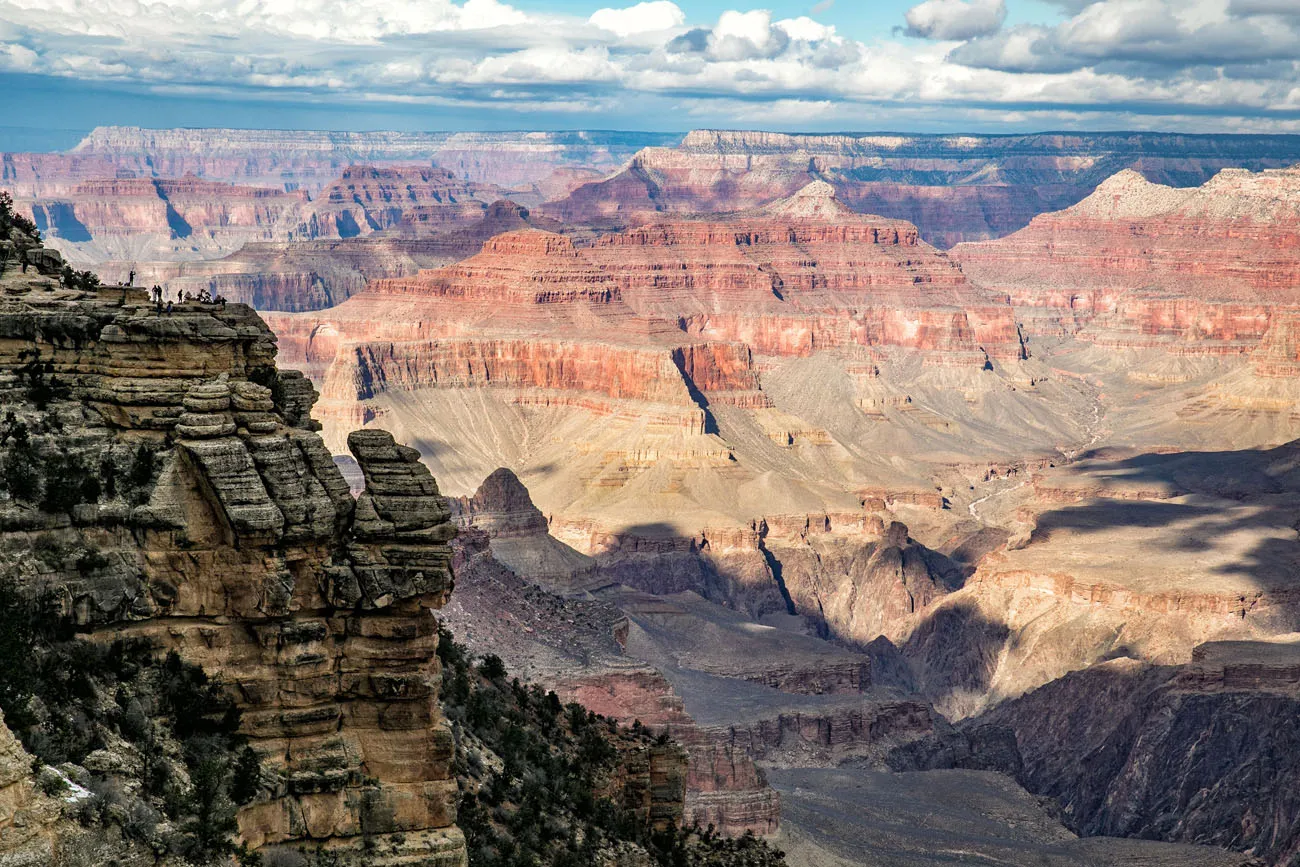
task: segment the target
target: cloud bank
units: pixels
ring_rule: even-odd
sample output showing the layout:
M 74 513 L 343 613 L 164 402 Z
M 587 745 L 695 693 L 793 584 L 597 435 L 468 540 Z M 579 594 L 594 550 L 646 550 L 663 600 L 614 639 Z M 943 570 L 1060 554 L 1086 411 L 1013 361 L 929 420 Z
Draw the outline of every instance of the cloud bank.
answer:
M 594 115 L 655 112 L 685 127 L 698 121 L 771 126 L 815 122 L 857 129 L 938 120 L 956 127 L 1006 122 L 1050 127 L 1083 124 L 1281 129 L 1300 127 L 1300 3 L 1288 0 L 1049 0 L 1062 12 L 1057 24 L 1007 26 L 1008 0 L 924 0 L 906 11 L 893 36 L 867 41 L 849 39 L 811 16 L 779 19 L 763 8 L 737 8 L 701 22 L 671 0 L 653 0 L 599 9 L 586 18 L 526 12 L 499 0 L 142 0 L 0 0 L 0 72 L 36 74 L 176 94 L 228 95 L 239 99 L 381 103 L 570 113 L 576 126 L 592 126 Z

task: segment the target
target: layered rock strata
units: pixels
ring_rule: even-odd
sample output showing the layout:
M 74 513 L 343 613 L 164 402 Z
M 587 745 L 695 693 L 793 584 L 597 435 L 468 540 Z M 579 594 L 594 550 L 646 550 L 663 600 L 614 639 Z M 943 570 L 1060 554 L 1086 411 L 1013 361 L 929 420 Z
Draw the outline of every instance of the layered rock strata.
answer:
M 1054 797 L 1061 805 L 1063 821 L 1082 834 L 1132 836 L 1218 845 L 1258 856 L 1270 864 L 1288 864 L 1300 849 L 1300 830 L 1295 821 L 1296 734 L 1292 722 L 1300 695 L 1300 652 L 1293 637 L 1269 642 L 1221 642 L 1198 645 L 1189 662 L 1176 666 L 1153 666 L 1128 659 L 1115 660 L 1068 676 L 993 711 L 986 719 L 1012 728 L 1025 759 L 1021 780 L 1031 792 Z
M 731 217 L 657 222 L 597 240 L 587 255 L 617 280 L 629 305 L 640 313 L 675 322 L 686 332 L 719 339 L 744 341 L 757 352 L 769 355 L 806 355 L 818 350 L 852 346 L 893 346 L 930 352 L 943 361 L 985 363 L 988 357 L 1015 359 L 1024 355 L 1007 300 L 972 287 L 950 261 L 923 242 L 912 224 L 857 214 L 838 199 L 832 185 L 818 181 L 752 214 Z
M 548 178 L 557 169 L 580 167 L 606 171 L 615 169 L 640 147 L 677 141 L 678 135 L 590 131 L 556 132 L 453 133 L 272 131 L 217 129 L 144 129 L 133 127 L 96 127 L 63 159 L 75 163 L 99 160 L 143 176 L 178 177 L 188 173 L 214 179 L 301 186 L 310 190 L 335 178 L 343 167 L 360 162 L 378 165 L 432 163 L 443 166 L 470 180 L 509 186 Z
M 1117 459 L 1094 459 L 1047 471 L 1016 493 L 1025 498 L 1017 512 L 1023 531 L 1004 548 L 986 555 L 963 587 L 916 616 L 896 637 L 920 681 L 945 712 L 962 717 L 1076 671 L 1120 656 L 1168 666 L 1188 661 L 1196 645 L 1208 640 L 1257 640 L 1300 630 L 1300 547 L 1294 530 L 1299 518 L 1296 442 L 1276 448 L 1207 453 L 1143 454 Z
M 592 222 L 623 227 L 644 223 L 666 212 L 701 213 L 751 208 L 789 195 L 813 180 L 831 182 L 854 210 L 906 220 L 919 227 L 923 238 L 941 247 L 1005 235 L 1025 226 L 1035 215 L 1067 207 L 1085 197 L 1100 181 L 1125 168 L 1139 169 L 1154 181 L 1186 186 L 1203 183 L 1222 168 L 1278 169 L 1300 161 L 1300 142 L 1295 137 L 1205 136 L 1146 134 L 1049 134 L 1018 136 L 793 135 L 767 132 L 696 130 L 676 148 L 654 147 L 640 151 L 621 173 L 581 187 L 549 206 L 549 212 L 568 222 Z
M 486 241 L 497 234 L 532 227 L 556 230 L 560 224 L 533 215 L 528 208 L 505 199 L 489 204 L 480 220 L 458 229 L 442 229 L 432 234 L 414 227 L 388 229 L 344 238 L 246 243 L 239 251 L 219 259 L 171 263 L 117 263 L 98 266 L 103 277 L 125 280 L 133 264 L 141 285 L 161 284 L 171 298 L 178 291 L 199 295 L 202 291 L 262 310 L 296 312 L 333 307 L 363 290 L 370 280 L 415 276 L 420 270 L 444 266 L 478 253 Z
M 1258 173 L 1226 170 L 1198 188 L 1180 189 L 1153 184 L 1136 172 L 1122 172 L 1104 182 L 1091 196 L 1070 209 L 1036 218 L 1029 227 L 1001 241 L 955 248 L 954 256 L 973 280 L 1010 296 L 1028 329 L 1041 334 L 1068 333 L 1106 346 L 1180 348 L 1204 354 L 1248 354 L 1260 344 L 1276 311 L 1300 306 L 1300 262 L 1293 254 L 1297 241 L 1294 224 L 1300 203 L 1300 171 L 1284 170 Z
M 498 539 L 477 528 L 465 529 L 454 543 L 458 588 L 455 600 L 443 613 L 447 624 L 473 651 L 498 654 L 525 679 L 556 691 L 564 701 L 573 701 L 625 725 L 641 724 L 672 733 L 674 740 L 686 747 L 686 764 L 681 778 L 686 798 L 675 807 L 685 824 L 713 825 L 725 834 L 770 833 L 779 825 L 779 802 L 752 760 L 701 731 L 682 707 L 682 703 L 660 671 L 626 654 L 624 646 L 630 624 L 626 616 L 611 605 L 586 598 L 563 599 L 529 582 L 547 579 L 522 578 L 495 557 Z M 498 518 L 488 519 L 493 526 L 504 530 Z M 671 799 L 662 799 L 664 808 L 671 806 Z
M 423 236 L 467 227 L 483 221 L 490 203 L 501 198 L 501 188 L 462 180 L 446 169 L 408 166 L 381 167 L 348 165 L 339 177 L 314 196 L 305 191 L 229 184 L 188 176 L 176 179 L 120 176 L 77 182 L 60 195 L 16 196 L 19 209 L 29 213 L 48 241 L 81 263 L 111 263 L 104 276 L 124 276 L 133 269 L 146 281 L 180 268 L 162 263 L 215 258 L 256 242 L 288 243 L 359 237 L 392 228 Z
M 203 667 L 225 683 L 242 708 L 244 730 L 270 772 L 257 799 L 239 813 L 240 836 L 255 848 L 311 844 L 359 853 L 366 843 L 382 842 L 380 863 L 455 865 L 464 863 L 463 841 L 455 826 L 456 785 L 450 774 L 451 743 L 438 713 L 435 609 L 443 605 L 452 585 L 449 542 L 455 531 L 436 485 L 415 451 L 397 445 L 382 431 L 359 432 L 348 441 L 366 483 L 356 501 L 309 420 L 314 391 L 300 375 L 276 373 L 274 338 L 247 307 L 186 304 L 160 315 L 141 292 L 113 287 L 90 292 L 57 288 L 44 278 L 10 273 L 4 278 L 0 312 L 0 359 L 7 405 L 32 434 L 33 448 L 53 447 L 45 428 L 56 418 L 65 460 L 96 465 L 107 481 L 129 473 L 58 515 L 11 497 L 0 511 L 9 542 L 5 564 L 21 581 L 56 589 L 69 616 L 92 638 L 142 637 Z M 65 548 L 97 551 L 93 566 L 55 567 L 29 554 L 38 537 Z

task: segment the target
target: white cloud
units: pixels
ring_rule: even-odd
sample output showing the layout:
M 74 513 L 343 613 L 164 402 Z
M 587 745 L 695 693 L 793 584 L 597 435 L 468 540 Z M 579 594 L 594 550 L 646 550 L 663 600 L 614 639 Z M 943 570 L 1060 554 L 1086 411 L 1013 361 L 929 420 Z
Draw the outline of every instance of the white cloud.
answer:
M 602 8 L 590 16 L 589 23 L 614 33 L 621 37 L 626 37 L 634 34 L 649 33 L 670 30 L 682 26 L 686 20 L 685 14 L 676 4 L 667 0 L 651 0 L 651 2 L 642 2 L 630 7 L 620 9 Z
M 1235 115 L 1281 125 L 1300 112 L 1300 15 L 1283 15 L 1293 0 L 1055 0 L 1068 14 L 1059 26 L 1005 26 L 1002 0 L 928 0 L 907 11 L 908 30 L 930 41 L 888 39 L 860 42 L 806 16 L 775 20 L 767 10 L 738 8 L 723 12 L 713 24 L 691 21 L 676 3 L 658 0 L 601 9 L 588 19 L 522 11 L 501 0 L 181 0 L 0 0 L 0 70 L 115 82 L 177 94 L 221 94 L 270 100 L 323 99 L 560 112 L 663 113 L 669 124 L 702 112 L 746 123 L 876 125 L 888 118 L 958 126 L 962 118 L 1062 126 L 1071 118 L 1115 117 L 1131 127 L 1143 112 L 1155 117 Z
M 1239 0 L 1231 6 L 1223 0 L 1095 0 L 1055 28 L 1023 26 L 972 41 L 956 49 L 950 57 L 955 62 L 1010 71 L 1062 71 L 1093 66 L 1123 64 L 1166 67 L 1165 77 L 1179 70 L 1200 67 L 1209 75 L 1226 66 L 1255 65 L 1261 73 L 1293 75 L 1289 66 L 1265 65 L 1277 60 L 1300 60 L 1300 12 L 1294 25 L 1258 10 L 1269 10 L 1275 0 Z M 1162 74 L 1150 69 L 1137 69 L 1143 75 Z
M 1006 0 L 927 0 L 905 12 L 906 35 L 929 39 L 962 41 L 991 34 L 1000 29 L 1007 16 Z
M 811 42 L 823 40 L 832 37 L 835 32 L 835 27 L 823 25 L 810 18 L 802 16 L 798 18 L 777 21 L 775 26 L 781 28 L 791 38 Z
M 717 60 L 730 61 L 773 57 L 785 47 L 789 38 L 784 31 L 773 28 L 770 12 L 765 9 L 746 12 L 729 11 L 722 13 L 710 36 L 708 48 L 710 55 Z

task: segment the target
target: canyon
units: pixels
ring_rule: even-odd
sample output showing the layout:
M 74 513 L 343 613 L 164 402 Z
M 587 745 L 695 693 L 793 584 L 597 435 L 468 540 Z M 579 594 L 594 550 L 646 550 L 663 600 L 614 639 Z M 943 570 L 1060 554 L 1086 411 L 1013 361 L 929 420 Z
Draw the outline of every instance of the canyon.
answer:
M 1185 187 L 1203 184 L 1223 168 L 1284 168 L 1300 161 L 1300 139 L 1290 136 L 1252 137 L 1145 134 L 1050 133 L 1033 135 L 961 136 L 883 134 L 801 135 L 752 131 L 694 130 L 676 147 L 648 147 L 638 153 L 623 171 L 603 181 L 584 185 L 548 207 L 551 214 L 568 222 L 594 222 L 619 228 L 645 222 L 664 212 L 717 212 L 753 207 L 789 194 L 816 180 L 830 182 L 853 210 L 905 220 L 917 226 L 925 240 L 941 247 L 999 237 L 1023 227 L 1037 214 L 1066 208 L 1088 195 L 1100 182 L 1124 169 L 1136 169 L 1150 180 Z
M 197 662 L 234 688 L 251 741 L 283 783 L 240 812 L 240 838 L 267 852 L 308 841 L 348 852 L 379 838 L 393 865 L 457 863 L 452 735 L 437 705 L 437 624 L 478 657 L 497 657 L 524 682 L 676 746 L 638 755 L 623 795 L 660 820 L 770 838 L 796 867 L 949 863 L 955 854 L 1005 864 L 1283 865 L 1299 852 L 1291 736 L 1300 614 L 1300 174 L 1297 138 L 1169 135 L 821 136 L 695 131 L 682 140 L 599 134 L 414 136 L 99 130 L 60 163 L 5 156 L 18 203 L 77 268 L 98 259 L 102 276 L 229 299 L 160 311 L 136 288 L 76 289 L 8 267 L 2 356 L 12 390 L 33 386 L 32 350 L 89 410 L 59 409 L 86 455 L 103 448 L 120 464 L 140 442 L 158 451 L 160 472 L 142 504 L 81 509 L 56 526 L 0 500 L 14 566 L 35 581 L 37 537 L 92 539 L 111 564 L 63 578 L 68 607 L 87 634 L 138 635 Z M 0 737 L 0 834 L 39 850 L 58 824 Z M 10 244 L 0 250 L 55 275 L 63 260 Z
M 1126 659 L 1153 666 L 1184 665 L 1204 642 L 1264 642 L 1297 630 L 1296 437 L 1292 214 L 1300 184 L 1294 171 L 1223 172 L 1201 188 L 1177 189 L 1122 172 L 1080 203 L 1002 239 L 939 252 L 905 222 L 857 214 L 819 180 L 776 202 L 726 215 L 656 216 L 636 228 L 574 240 L 529 229 L 496 237 L 476 256 L 411 277 L 376 281 L 341 305 L 318 312 L 268 315 L 288 362 L 321 383 L 326 441 L 351 424 L 385 424 L 421 451 L 450 489 L 470 493 L 499 467 L 510 466 L 539 506 L 526 523 L 538 550 L 525 556 L 518 528 L 483 519 L 510 563 L 554 594 L 588 593 L 612 606 L 606 632 L 628 631 L 621 649 L 576 685 L 545 666 L 531 674 L 624 717 L 646 718 L 683 733 L 694 768 L 716 768 L 717 745 L 696 732 L 725 721 L 727 748 L 763 769 L 762 779 L 731 758 L 729 775 L 691 771 L 694 797 L 722 827 L 755 827 L 755 784 L 802 793 L 809 775 L 781 776 L 793 749 L 795 768 L 1003 772 L 1064 802 L 1089 781 L 1030 776 L 973 736 L 984 724 L 1009 727 L 1021 756 L 1049 748 L 1048 733 L 1011 726 L 998 714 L 1071 676 Z M 1235 846 L 1271 860 L 1284 857 L 1261 837 L 1224 837 L 1222 813 L 1184 831 L 1065 816 L 1070 830 Z M 859 661 L 799 663 L 790 648 L 753 650 L 724 624 L 767 627 L 857 653 Z M 823 821 L 800 797 L 794 802 L 803 823 Z M 874 694 L 897 690 L 885 712 Z M 672 688 L 636 668 L 649 663 Z M 517 659 L 536 659 L 530 640 Z M 907 732 L 893 744 L 880 731 Z

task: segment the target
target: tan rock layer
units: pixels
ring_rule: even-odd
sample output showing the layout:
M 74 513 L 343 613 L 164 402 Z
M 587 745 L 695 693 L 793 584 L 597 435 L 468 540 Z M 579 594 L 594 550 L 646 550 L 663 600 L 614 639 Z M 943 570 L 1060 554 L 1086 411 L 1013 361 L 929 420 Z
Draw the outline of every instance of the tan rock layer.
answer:
M 187 304 L 161 314 L 136 291 L 72 292 L 28 280 L 21 291 L 0 297 L 0 368 L 9 406 L 29 412 L 17 373 L 35 355 L 69 396 L 66 419 L 82 419 L 67 441 L 79 449 L 144 446 L 157 453 L 158 474 L 141 506 L 114 501 L 78 506 L 72 532 L 122 566 L 110 573 L 58 575 L 67 608 L 83 629 L 105 640 L 137 634 L 202 666 L 228 687 L 244 711 L 244 729 L 274 775 L 274 785 L 239 815 L 241 837 L 253 846 L 316 844 L 359 851 L 365 839 L 386 841 L 378 864 L 463 866 L 464 844 L 455 826 L 456 785 L 450 774 L 451 740 L 439 714 L 435 609 L 443 606 L 452 586 L 449 542 L 455 531 L 437 486 L 415 451 L 397 445 L 382 431 L 357 432 L 348 443 L 366 482 L 356 501 L 308 416 L 315 395 L 300 375 L 275 373 L 273 336 L 247 307 Z M 40 517 L 7 510 L 9 524 Z

